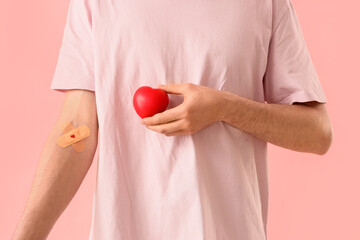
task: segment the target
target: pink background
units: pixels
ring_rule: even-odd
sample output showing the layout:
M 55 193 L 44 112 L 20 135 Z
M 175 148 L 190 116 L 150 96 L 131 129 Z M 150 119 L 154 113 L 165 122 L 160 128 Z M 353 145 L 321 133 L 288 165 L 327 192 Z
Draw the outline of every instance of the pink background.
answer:
M 333 125 L 334 137 L 331 149 L 325 156 L 294 152 L 269 144 L 270 198 L 268 234 L 268 240 L 317 240 L 321 239 L 334 240 L 342 239 L 353 240 L 360 240 L 359 216 L 360 212 L 360 173 L 360 159 L 357 155 L 360 116 L 359 108 L 356 104 L 360 83 L 359 78 L 360 34 L 359 30 L 360 16 L 358 12 L 360 4 L 357 0 L 336 1 L 332 0 L 292 0 L 296 11 L 315 66 L 329 102 L 327 106 Z M 0 75 L 1 83 L 0 106 L 1 118 L 0 131 L 2 136 L 0 142 L 2 157 L 0 163 L 0 239 L 10 239 L 25 205 L 42 147 L 60 111 L 64 94 L 49 89 L 56 63 L 63 32 L 69 0 L 50 1 L 40 0 L 13 0 L 0 2 Z M 75 197 L 55 225 L 48 239 L 87 239 L 90 232 L 92 199 L 95 184 L 97 164 L 95 160 L 84 181 Z

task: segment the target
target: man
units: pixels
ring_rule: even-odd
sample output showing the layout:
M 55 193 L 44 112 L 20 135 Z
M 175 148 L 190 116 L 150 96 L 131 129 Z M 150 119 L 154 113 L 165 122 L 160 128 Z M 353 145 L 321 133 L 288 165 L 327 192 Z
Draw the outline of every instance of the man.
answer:
M 42 151 L 40 162 L 28 202 L 13 239 L 44 239 L 75 194 L 91 164 L 100 136 L 97 183 L 90 236 L 91 240 L 129 239 L 134 240 L 227 239 L 266 240 L 266 232 L 268 201 L 267 142 L 292 150 L 323 155 L 328 151 L 332 137 L 332 127 L 325 107 L 326 99 L 310 57 L 296 14 L 290 0 L 196 1 L 156 1 L 71 0 L 60 53 L 51 88 L 66 93 L 63 109 Z M 135 90 L 144 85 L 158 87 L 169 93 L 170 105 L 167 110 L 148 118 L 140 119 L 131 105 Z M 87 148 L 82 152 L 76 152 L 72 147 L 60 148 L 55 140 L 63 134 L 61 126 L 69 121 L 76 127 L 87 125 L 91 135 L 83 140 Z

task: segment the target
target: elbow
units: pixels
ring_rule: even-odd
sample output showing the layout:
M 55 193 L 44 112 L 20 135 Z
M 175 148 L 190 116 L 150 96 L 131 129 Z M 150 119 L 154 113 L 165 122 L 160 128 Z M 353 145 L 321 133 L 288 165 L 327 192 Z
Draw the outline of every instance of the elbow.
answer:
M 323 129 L 319 135 L 320 135 L 318 142 L 318 146 L 316 154 L 321 155 L 325 155 L 329 150 L 333 140 L 333 133 L 332 128 L 330 125 L 329 127 L 323 128 Z

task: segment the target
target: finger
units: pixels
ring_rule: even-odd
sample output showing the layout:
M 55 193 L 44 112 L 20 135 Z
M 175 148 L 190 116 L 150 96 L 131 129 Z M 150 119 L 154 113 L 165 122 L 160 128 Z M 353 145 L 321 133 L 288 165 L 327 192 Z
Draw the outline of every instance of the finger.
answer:
M 172 84 L 160 85 L 159 83 L 158 88 L 159 88 L 169 93 L 179 95 L 179 94 L 183 95 L 185 93 L 186 89 L 186 87 L 187 83 L 183 83 L 179 84 Z
M 142 124 L 147 125 L 155 125 L 162 124 L 178 120 L 181 118 L 180 111 L 182 110 L 182 106 L 180 104 L 179 106 L 163 111 L 165 112 L 158 113 L 154 115 L 151 117 L 143 118 L 141 121 Z
M 183 125 L 181 120 L 177 120 L 169 123 L 157 125 L 150 126 L 146 126 L 147 128 L 157 132 L 165 134 L 177 131 L 182 130 Z

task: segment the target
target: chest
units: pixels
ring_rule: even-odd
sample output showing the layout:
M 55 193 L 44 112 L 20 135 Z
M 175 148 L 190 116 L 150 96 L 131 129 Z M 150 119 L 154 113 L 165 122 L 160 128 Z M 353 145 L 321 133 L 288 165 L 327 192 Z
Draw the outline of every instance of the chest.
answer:
M 146 52 L 150 49 L 156 50 L 161 49 L 165 53 L 174 53 L 183 50 L 195 51 L 201 53 L 211 49 L 219 58 L 226 57 L 231 61 L 235 58 L 244 57 L 246 52 L 266 42 L 265 29 L 269 28 L 270 12 L 268 0 L 251 1 L 247 0 L 180 0 L 95 0 L 93 26 L 95 39 L 97 44 L 102 47 L 111 47 L 115 50 L 124 47 L 137 51 Z
M 234 91 L 239 94 L 254 98 L 254 94 L 261 85 L 261 76 L 265 70 L 268 45 L 271 31 L 271 13 L 270 0 L 176 0 L 94 0 L 93 17 L 93 31 L 98 72 L 97 81 L 102 85 L 117 89 L 126 89 L 129 95 L 140 85 L 151 85 L 155 86 L 160 82 L 189 82 L 214 88 Z M 254 75 L 255 70 L 258 74 Z

